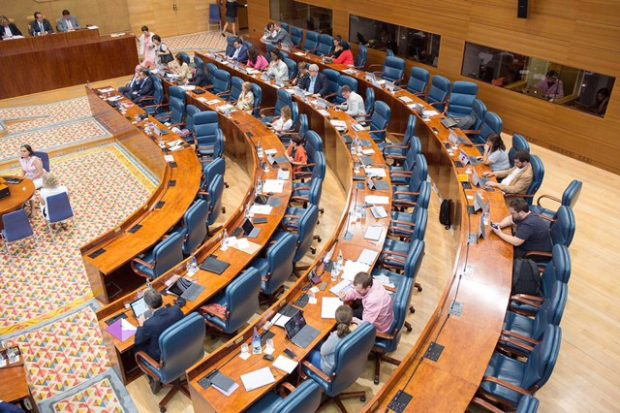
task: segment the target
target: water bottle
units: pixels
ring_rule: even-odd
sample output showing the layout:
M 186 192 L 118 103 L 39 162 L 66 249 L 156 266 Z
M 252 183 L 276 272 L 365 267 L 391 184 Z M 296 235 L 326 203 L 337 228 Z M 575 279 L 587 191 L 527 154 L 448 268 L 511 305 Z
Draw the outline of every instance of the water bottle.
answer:
M 227 231 L 225 228 L 223 231 L 222 245 L 221 248 L 222 251 L 226 251 L 228 247 L 228 236 Z
M 190 268 L 189 273 L 190 275 L 194 275 L 198 270 L 198 265 L 196 257 L 193 255 L 192 254 L 190 261 Z
M 338 277 L 339 270 L 336 263 L 335 262 L 332 266 L 331 271 L 331 279 L 333 282 L 337 281 Z
M 340 271 L 344 266 L 344 260 L 342 254 L 339 254 L 337 265 L 338 267 L 338 271 Z
M 262 350 L 261 339 L 255 326 L 253 332 L 252 344 L 253 350 L 253 354 L 261 354 Z
M 260 177 L 258 177 L 257 185 L 256 186 L 256 190 L 258 194 L 261 194 L 263 190 L 263 185 L 262 178 Z

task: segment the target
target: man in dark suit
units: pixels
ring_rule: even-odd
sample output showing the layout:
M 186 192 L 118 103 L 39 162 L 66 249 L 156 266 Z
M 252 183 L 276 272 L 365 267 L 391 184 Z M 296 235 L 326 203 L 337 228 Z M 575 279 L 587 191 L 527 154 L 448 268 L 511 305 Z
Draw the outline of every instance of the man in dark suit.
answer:
M 240 38 L 236 38 L 233 44 L 234 45 L 234 49 L 229 57 L 233 60 L 240 62 L 244 64 L 247 63 L 248 57 L 248 48 L 245 46 Z
M 161 294 L 154 289 L 148 289 L 144 295 L 144 299 L 149 308 L 153 311 L 153 315 L 145 321 L 139 319 L 141 326 L 137 329 L 135 337 L 135 352 L 142 351 L 149 355 L 153 360 L 159 362 L 161 357 L 161 350 L 159 346 L 159 338 L 166 329 L 182 319 L 184 315 L 178 305 L 162 307 L 163 301 Z
M 133 92 L 137 92 L 139 90 L 142 80 L 141 74 L 142 68 L 140 65 L 137 65 L 135 69 L 134 75 L 131 81 L 125 86 L 118 89 L 120 93 L 129 98 L 133 98 L 132 97 Z
M 31 29 L 31 36 L 37 36 L 46 35 L 54 32 L 53 28 L 49 21 L 43 17 L 42 13 L 38 12 L 33 13 L 35 19 L 32 24 Z
M 130 95 L 132 100 L 138 104 L 144 97 L 148 96 L 152 96 L 154 92 L 154 85 L 153 81 L 150 76 L 148 69 L 143 69 L 140 73 L 140 84 L 139 88 Z
M 319 72 L 319 67 L 315 64 L 311 64 L 309 67 L 309 75 L 300 81 L 299 87 L 314 95 L 319 95 L 324 98 L 328 92 L 328 83 L 327 79 L 325 75 Z
M 190 68 L 192 75 L 191 81 L 188 83 L 191 85 L 199 86 L 203 87 L 209 85 L 209 81 L 207 76 L 204 72 L 204 71 L 198 69 L 196 65 L 192 63 L 190 66 Z

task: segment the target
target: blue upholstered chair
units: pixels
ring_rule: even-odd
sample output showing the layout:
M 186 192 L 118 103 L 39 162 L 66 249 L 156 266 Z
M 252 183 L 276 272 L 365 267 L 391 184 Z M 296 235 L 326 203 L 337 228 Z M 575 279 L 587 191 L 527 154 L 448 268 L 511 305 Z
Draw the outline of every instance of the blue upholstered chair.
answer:
M 406 89 L 410 92 L 416 95 L 421 96 L 425 94 L 430 79 L 430 75 L 428 71 L 420 67 L 412 67 L 408 81 Z
M 138 367 L 148 376 L 160 385 L 173 387 L 159 403 L 160 412 L 165 412 L 165 407 L 179 390 L 189 397 L 189 392 L 182 382 L 185 378 L 185 372 L 193 365 L 202 359 L 204 355 L 204 346 L 205 324 L 203 319 L 198 313 L 192 313 L 166 329 L 159 337 L 159 345 L 161 352 L 161 360 L 154 360 L 144 352 L 137 352 L 135 357 Z
M 215 177 L 217 175 L 225 176 L 226 164 L 224 158 L 217 158 L 210 162 L 203 164 L 203 175 L 201 181 L 201 190 L 208 191 L 208 187 L 211 182 Z
M 209 310 L 209 305 L 201 307 L 201 312 L 207 325 L 220 331 L 228 335 L 233 335 L 246 324 L 249 320 L 259 309 L 260 276 L 255 268 L 248 268 L 231 282 L 227 286 L 224 292 L 217 295 L 214 299 L 210 300 L 208 304 L 218 304 L 226 308 L 225 317 L 218 313 Z
M 358 89 L 358 82 L 355 78 L 345 75 L 341 75 L 338 80 L 337 88 L 337 92 L 334 96 L 334 103 L 339 104 L 346 102 L 346 98 L 342 94 L 342 87 L 346 85 L 350 88 L 350 90 L 357 93 Z
M 252 263 L 252 267 L 256 269 L 261 278 L 261 292 L 266 296 L 273 299 L 283 291 L 285 282 L 293 272 L 293 261 L 296 249 L 297 236 L 290 233 L 285 233 L 268 248 L 264 258 L 257 259 Z
M 297 76 L 298 72 L 298 67 L 296 62 L 290 58 L 286 57 L 282 57 L 283 62 L 287 65 L 289 79 L 293 79 Z
M 547 382 L 554 368 L 560 350 L 561 332 L 559 326 L 548 325 L 541 340 L 529 354 L 526 361 L 517 360 L 498 352 L 494 353 L 485 373 L 480 389 L 486 398 L 495 401 L 499 401 L 516 407 L 523 396 L 533 394 Z
M 304 50 L 310 53 L 315 53 L 319 45 L 319 35 L 317 32 L 311 31 L 306 31 L 306 33 L 304 45 Z
M 203 143 L 199 143 L 196 149 L 201 158 L 202 161 L 211 161 L 223 155 L 224 147 L 224 135 L 220 128 L 216 128 L 215 135 L 211 141 L 206 141 Z
M 512 145 L 510 149 L 508 154 L 511 167 L 514 166 L 514 160 L 517 152 L 524 151 L 530 153 L 530 147 L 525 137 L 519 134 L 513 134 L 512 139 Z
M 487 139 L 490 135 L 495 134 L 501 136 L 503 125 L 502 119 L 495 113 L 488 110 L 485 114 L 483 121 L 478 130 L 465 130 L 464 132 L 469 136 L 471 141 L 478 146 L 482 154 L 484 142 L 486 144 Z
M 50 159 L 48 153 L 41 151 L 35 151 L 34 150 L 33 155 L 41 159 L 42 165 L 44 170 L 48 172 L 50 172 Z
M 399 159 L 394 162 L 394 166 L 390 166 L 390 174 L 393 185 L 399 185 L 397 186 L 407 185 L 412 173 L 418 158 L 417 155 L 421 154 L 421 142 L 415 135 L 411 140 L 411 144 L 408 149 L 404 161 Z
M 0 232 L 2 237 L 7 254 L 10 254 L 9 244 L 23 240 L 32 237 L 36 245 L 36 238 L 32 227 L 24 209 L 21 209 L 2 215 L 3 228 Z
M 189 143 L 193 143 L 194 135 L 194 116 L 202 111 L 196 106 L 191 104 L 186 106 L 186 119 L 185 128 L 189 133 L 184 139 Z
M 397 270 L 404 271 L 405 264 L 404 257 L 406 257 L 411 248 L 412 244 L 416 239 L 423 240 L 428 222 L 428 210 L 423 208 L 416 208 L 415 212 L 411 215 L 412 220 L 410 228 L 412 231 L 407 238 L 398 239 L 388 238 L 385 242 L 379 259 L 383 266 Z
M 62 223 L 66 223 L 69 220 L 74 218 L 74 213 L 67 193 L 63 192 L 49 197 L 45 200 L 47 205 L 45 217 L 48 223 L 48 227 L 51 232 L 51 225 Z
M 427 102 L 434 106 L 438 111 L 443 112 L 444 108 L 450 92 L 451 86 L 450 80 L 443 76 L 436 75 L 432 77 L 431 83 L 431 87 L 426 98 Z
M 320 56 L 329 56 L 333 54 L 334 48 L 334 41 L 332 36 L 327 34 L 320 34 L 319 37 L 317 49 L 315 53 Z
M 236 36 L 227 36 L 226 39 L 226 45 L 225 52 L 227 56 L 231 56 L 234 54 L 235 50 L 234 43 L 237 38 Z
M 405 209 L 415 207 L 417 199 L 420 192 L 420 188 L 427 179 L 428 173 L 428 165 L 426 159 L 423 154 L 415 155 L 415 165 L 409 179 L 408 185 L 404 186 L 397 186 L 393 187 L 393 206 L 396 207 Z
M 284 106 L 292 106 L 292 98 L 291 94 L 282 88 L 277 90 L 277 95 L 276 102 L 274 107 L 267 107 L 260 110 L 260 115 L 264 123 L 270 123 L 276 118 L 280 116 L 281 110 Z
M 209 226 L 214 224 L 221 212 L 225 212 L 225 210 L 222 206 L 222 198 L 224 187 L 224 183 L 223 176 L 217 174 L 209 184 L 207 193 L 200 192 L 199 196 L 203 199 L 207 200 L 209 209 L 207 224 Z
M 375 75 L 380 77 L 385 80 L 396 84 L 400 84 L 404 76 L 405 69 L 406 65 L 404 59 L 394 56 L 387 56 L 383 66 L 379 65 L 371 65 L 367 68 L 371 71 L 373 67 L 382 67 L 382 71 L 375 72 Z
M 169 106 L 169 112 L 158 113 L 155 118 L 161 122 L 168 122 L 172 124 L 171 126 L 183 126 L 184 124 L 186 109 L 185 107 L 186 103 L 186 95 L 185 90 L 177 86 L 171 86 L 168 90 L 168 105 L 162 105 L 162 107 Z
M 157 244 L 152 251 L 132 260 L 131 267 L 135 273 L 143 277 L 153 280 L 157 278 L 178 264 L 183 260 L 183 247 L 184 237 L 179 233 L 173 232 Z
M 376 96 L 373 88 L 369 86 L 366 90 L 366 98 L 364 103 L 366 115 L 367 117 L 371 117 L 374 111 L 376 100 Z
M 335 95 L 337 94 L 339 86 L 339 80 L 341 76 L 340 72 L 332 69 L 325 69 L 321 72 L 326 77 L 328 85 L 327 92 L 326 96 Z
M 245 412 L 250 413 L 315 413 L 319 408 L 321 401 L 322 389 L 315 381 L 308 379 L 303 382 L 296 388 L 286 382 L 281 386 L 291 393 L 286 397 L 281 397 L 277 392 L 273 391 L 268 393 L 260 399 Z
M 421 153 L 421 143 L 416 136 L 416 123 L 417 117 L 413 114 L 408 117 L 406 129 L 404 134 L 390 132 L 389 137 L 402 137 L 402 143 L 398 144 L 394 143 L 386 143 L 383 149 L 383 154 L 386 159 L 390 159 L 396 162 L 400 162 L 404 161 L 409 151 L 412 144 L 416 145 L 420 145 L 417 149 L 417 153 Z M 413 139 L 417 142 L 412 143 Z
M 180 52 L 178 53 L 185 64 L 186 62 L 189 65 L 191 61 L 190 56 L 185 52 Z
M 318 207 L 322 192 L 323 178 L 316 178 L 307 183 L 295 184 L 291 198 L 291 204 L 300 204 L 305 208 L 310 204 L 317 205 Z
M 345 392 L 360 376 L 365 368 L 368 357 L 375 343 L 376 333 L 375 327 L 369 323 L 362 323 L 358 328 L 339 341 L 336 347 L 334 356 L 335 358 L 334 370 L 329 376 L 308 361 L 303 362 L 303 372 L 321 386 L 326 396 L 334 401 L 339 406 L 341 411 L 346 411 L 341 401 L 346 398 L 358 398 L 364 403 L 366 399 L 365 391 L 351 392 Z
M 222 94 L 222 96 L 228 96 L 228 101 L 232 102 L 236 102 L 239 98 L 242 91 L 242 88 L 244 81 L 241 77 L 233 76 L 232 75 L 230 85 L 230 91 L 226 93 Z
M 207 221 L 209 210 L 209 205 L 205 200 L 197 199 L 184 214 L 182 225 L 179 231 L 184 240 L 182 248 L 184 256 L 192 255 L 195 251 L 203 242 L 207 235 Z
M 572 180 L 564 191 L 561 199 L 550 195 L 545 194 L 538 196 L 536 205 L 530 206 L 530 210 L 548 219 L 557 219 L 557 210 L 545 208 L 541 205 L 541 199 L 549 199 L 556 202 L 562 206 L 567 206 L 573 209 L 579 197 L 583 185 L 581 181 L 577 180 Z
M 569 247 L 573 239 L 576 228 L 576 222 L 573 210 L 567 206 L 561 206 L 558 210 L 557 215 L 557 219 L 551 223 L 550 230 L 552 245 L 562 245 Z M 536 251 L 530 251 L 525 254 L 525 258 L 530 258 L 536 261 L 548 262 L 552 257 L 553 251 L 552 253 Z
M 213 63 L 207 63 L 206 66 L 207 69 L 206 74 L 209 84 L 213 84 L 216 71 L 219 70 L 217 66 Z
M 533 173 L 533 179 L 531 184 L 527 190 L 526 195 L 526 199 L 530 205 L 533 203 L 534 197 L 536 193 L 542 184 L 544 178 L 545 170 L 544 165 L 542 161 L 539 157 L 535 155 L 531 155 L 530 160 L 531 165 Z
M 218 27 L 218 31 L 222 31 L 222 25 L 221 12 L 219 3 L 211 3 L 213 4 L 209 4 L 209 30 L 211 25 L 217 25 Z
M 475 130 L 479 130 L 484 120 L 487 110 L 487 108 L 483 101 L 479 99 L 475 99 L 473 106 L 473 111 L 472 113 L 475 119 L 474 124 L 472 128 Z
M 164 92 L 162 83 L 160 78 L 155 76 L 150 76 L 153 81 L 154 91 L 152 96 L 144 96 L 135 101 L 138 105 L 142 107 L 149 115 L 153 115 L 158 114 L 161 110 L 163 104 L 164 96 Z
M 303 29 L 300 28 L 295 26 L 291 26 L 291 30 L 290 32 L 293 44 L 296 48 L 300 48 L 302 44 L 303 40 Z
M 376 101 L 375 104 L 374 109 L 370 118 L 370 128 L 369 132 L 375 142 L 381 143 L 385 142 L 387 131 L 388 126 L 391 119 L 391 109 L 385 102 L 381 101 Z
M 252 114 L 256 117 L 260 117 L 260 112 L 262 101 L 263 96 L 261 87 L 257 84 L 256 83 L 252 83 L 252 92 L 254 96 L 254 105 Z
M 206 87 L 206 89 L 211 90 L 211 92 L 219 96 L 223 96 L 229 93 L 230 87 L 231 76 L 229 72 L 221 69 L 217 69 L 213 74 L 213 80 L 212 85 Z
M 196 146 L 198 153 L 200 153 L 199 147 L 203 146 L 205 151 L 206 150 L 216 145 L 218 131 L 219 129 L 219 120 L 217 112 L 213 111 L 205 111 L 197 113 L 193 117 L 194 143 Z
M 282 224 L 283 228 L 287 231 L 296 233 L 297 235 L 295 255 L 293 261 L 296 263 L 303 258 L 309 249 L 315 255 L 316 249 L 312 247 L 312 243 L 315 238 L 314 231 L 318 221 L 318 217 L 319 213 L 318 206 L 310 204 L 307 208 L 303 209 L 299 208 L 287 208 L 286 214 Z
M 195 55 L 193 61 L 194 59 L 194 63 L 196 66 L 197 70 L 203 73 L 205 73 L 206 69 L 205 63 L 203 59 L 198 56 Z
M 465 81 L 455 81 L 453 84 L 449 99 L 444 110 L 447 116 L 457 119 L 463 118 L 467 116 L 473 116 L 473 108 L 478 92 L 478 86 L 476 83 Z
M 293 179 L 297 181 L 301 180 L 305 182 L 295 182 L 293 185 L 293 196 L 295 196 L 295 191 L 299 189 L 302 186 L 307 185 L 307 181 L 305 181 L 308 177 L 311 180 L 319 179 L 323 180 L 325 178 L 326 166 L 325 154 L 321 151 L 315 151 L 312 156 L 313 162 L 303 166 L 303 169 L 294 171 Z M 310 131 L 306 134 L 308 135 L 315 131 Z
M 425 184 L 420 186 L 419 196 L 417 196 L 415 209 L 413 213 L 408 212 L 396 211 L 392 211 L 392 221 L 389 228 L 389 234 L 402 239 L 410 239 L 419 237 L 419 232 L 416 226 L 420 225 L 424 217 L 417 216 L 417 211 L 421 209 L 427 209 L 429 204 L 430 196 L 430 185 Z
M 355 67 L 356 69 L 364 71 L 366 68 L 366 66 L 368 58 L 368 51 L 367 47 L 363 45 L 359 45 L 356 58 L 355 61 Z
M 279 24 L 286 32 L 290 33 L 289 28 L 289 24 L 284 22 L 279 22 Z

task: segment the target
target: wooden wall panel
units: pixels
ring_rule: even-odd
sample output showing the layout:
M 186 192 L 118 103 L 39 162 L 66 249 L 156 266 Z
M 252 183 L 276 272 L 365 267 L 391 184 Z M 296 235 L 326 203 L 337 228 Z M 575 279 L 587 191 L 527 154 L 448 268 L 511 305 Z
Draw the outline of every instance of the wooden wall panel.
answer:
M 305 3 L 333 9 L 333 33 L 348 37 L 349 14 L 367 17 L 442 35 L 438 68 L 424 66 L 433 73 L 447 76 L 452 80 L 471 80 L 460 75 L 465 42 L 472 42 L 616 77 L 617 81 L 609 102 L 605 119 L 479 82 L 481 97 L 490 109 L 500 114 L 504 121 L 504 131 L 522 133 L 534 142 L 620 174 L 620 139 L 620 75 L 620 0 L 558 0 L 530 1 L 529 19 L 517 19 L 517 1 L 495 0 L 449 0 L 431 3 L 420 0 L 395 0 L 387 1 L 365 0 L 300 0 Z M 269 19 L 269 0 L 253 0 L 249 2 L 250 28 L 251 33 L 260 33 Z M 370 52 L 369 62 L 382 62 L 384 56 Z

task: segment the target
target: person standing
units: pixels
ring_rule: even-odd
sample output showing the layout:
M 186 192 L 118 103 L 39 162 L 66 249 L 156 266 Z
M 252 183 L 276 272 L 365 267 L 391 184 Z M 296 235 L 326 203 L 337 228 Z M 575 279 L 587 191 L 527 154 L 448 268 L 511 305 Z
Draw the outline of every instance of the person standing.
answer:
M 226 20 L 225 24 L 222 30 L 222 36 L 225 37 L 225 32 L 226 32 L 230 23 L 232 30 L 232 34 L 236 36 L 237 34 L 237 19 L 239 3 L 235 0 L 220 0 L 220 5 L 225 3 L 226 9 L 226 15 L 225 13 Z
M 154 34 L 149 30 L 148 26 L 142 26 L 141 30 L 141 34 L 139 38 L 138 37 L 139 45 L 138 50 L 139 56 L 143 57 L 144 61 L 155 62 L 156 56 L 155 50 L 154 46 L 152 42 L 152 38 Z

